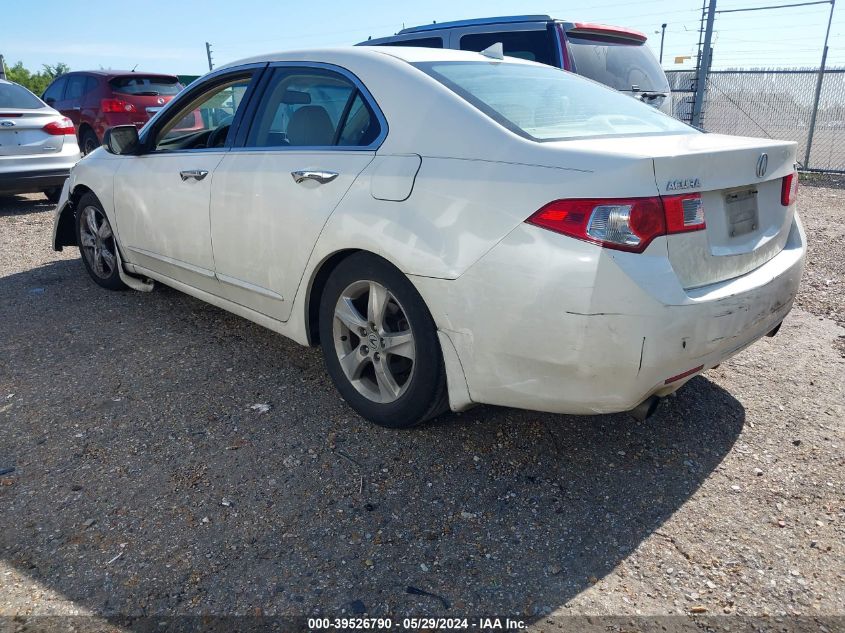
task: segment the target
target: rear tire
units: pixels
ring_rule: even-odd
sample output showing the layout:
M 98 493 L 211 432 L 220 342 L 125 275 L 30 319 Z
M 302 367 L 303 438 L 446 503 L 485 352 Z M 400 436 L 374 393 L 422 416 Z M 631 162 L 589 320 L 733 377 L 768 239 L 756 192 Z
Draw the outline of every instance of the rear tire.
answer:
M 101 144 L 94 131 L 89 128 L 85 128 L 80 136 L 80 145 L 83 155 L 87 155 L 97 149 Z
M 342 261 L 328 279 L 321 298 L 319 324 L 321 344 L 327 371 L 343 397 L 356 412 L 373 423 L 390 428 L 409 428 L 439 415 L 448 409 L 448 398 L 443 360 L 434 322 L 419 293 L 405 275 L 384 260 L 369 253 L 358 253 Z
M 92 193 L 87 193 L 81 197 L 77 207 L 75 222 L 77 240 L 85 267 L 94 282 L 104 288 L 112 290 L 124 290 L 128 288 L 120 278 L 117 250 L 117 242 L 106 214 L 96 196 Z
M 61 195 L 61 188 L 56 187 L 44 190 L 43 193 L 47 197 L 48 201 L 54 204 L 58 203 Z

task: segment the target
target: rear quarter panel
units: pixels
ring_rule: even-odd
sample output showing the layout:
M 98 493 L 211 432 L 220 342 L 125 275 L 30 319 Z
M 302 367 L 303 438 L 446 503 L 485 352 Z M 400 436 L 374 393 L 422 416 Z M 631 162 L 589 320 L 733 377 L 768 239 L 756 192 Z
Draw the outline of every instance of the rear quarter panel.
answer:
M 539 208 L 556 199 L 568 197 L 655 195 L 651 160 L 609 162 L 602 172 L 492 161 L 423 157 L 410 197 L 400 202 L 377 200 L 371 194 L 371 179 L 376 161 L 364 170 L 329 219 L 316 245 L 311 262 L 320 261 L 340 250 L 354 248 L 371 251 L 392 262 L 406 274 L 455 279 Z

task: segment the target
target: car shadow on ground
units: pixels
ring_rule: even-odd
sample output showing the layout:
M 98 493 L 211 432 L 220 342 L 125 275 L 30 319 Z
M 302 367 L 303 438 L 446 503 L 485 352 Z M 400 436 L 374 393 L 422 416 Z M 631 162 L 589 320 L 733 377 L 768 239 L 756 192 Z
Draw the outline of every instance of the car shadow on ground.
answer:
M 0 487 L 0 555 L 28 577 L 104 617 L 201 614 L 369 614 L 373 616 L 499 614 L 538 619 L 611 573 L 632 573 L 620 564 L 690 498 L 730 450 L 743 426 L 745 412 L 738 400 L 704 377 L 695 378 L 648 421 L 639 424 L 626 415 L 579 417 L 480 407 L 407 432 L 382 429 L 362 421 L 342 402 L 325 374 L 318 350 L 304 349 L 267 330 L 159 285 L 153 293 L 105 292 L 86 278 L 79 260 L 66 260 L 0 279 L 0 318 L 6 325 L 0 353 L 7 361 L 0 366 L 0 465 L 15 468 Z
M 11 215 L 23 215 L 41 213 L 54 209 L 57 205 L 51 202 L 45 197 L 34 199 L 30 197 L 24 197 L 24 195 L 0 194 L 0 217 Z

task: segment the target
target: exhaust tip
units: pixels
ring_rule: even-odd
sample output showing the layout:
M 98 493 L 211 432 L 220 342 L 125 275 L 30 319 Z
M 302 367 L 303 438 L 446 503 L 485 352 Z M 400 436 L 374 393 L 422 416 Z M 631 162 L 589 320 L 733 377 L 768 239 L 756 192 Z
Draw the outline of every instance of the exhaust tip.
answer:
M 656 412 L 661 400 L 658 396 L 653 395 L 644 400 L 644 401 L 628 412 L 636 421 L 643 421 L 649 418 Z

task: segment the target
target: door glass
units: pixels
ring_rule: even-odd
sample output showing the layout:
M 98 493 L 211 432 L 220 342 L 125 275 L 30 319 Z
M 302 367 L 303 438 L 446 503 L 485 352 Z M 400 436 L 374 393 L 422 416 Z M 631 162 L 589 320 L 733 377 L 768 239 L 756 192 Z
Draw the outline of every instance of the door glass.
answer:
M 443 48 L 443 41 L 441 37 L 432 37 L 428 38 L 421 38 L 402 40 L 398 40 L 387 42 L 379 45 L 383 46 L 415 47 L 438 48 Z
M 251 75 L 234 78 L 199 95 L 169 118 L 157 134 L 155 151 L 216 148 L 224 146 L 232 123 L 242 103 L 251 79 Z
M 61 100 L 64 89 L 67 79 L 63 77 L 56 80 L 48 87 L 43 96 L 44 101 L 51 105 L 56 102 Z
M 68 80 L 68 84 L 65 99 L 68 100 L 79 100 L 85 92 L 86 82 L 86 77 L 83 75 L 73 75 Z
M 277 69 L 258 108 L 246 142 L 247 147 L 321 147 L 337 145 L 352 146 L 367 146 L 378 136 L 380 128 L 368 105 L 350 80 L 338 73 L 321 69 L 298 69 Z
M 505 55 L 519 58 L 554 66 L 558 65 L 555 45 L 548 30 L 536 30 L 534 31 L 512 31 L 470 34 L 460 37 L 460 46 L 461 50 L 481 51 L 498 42 L 502 43 Z

